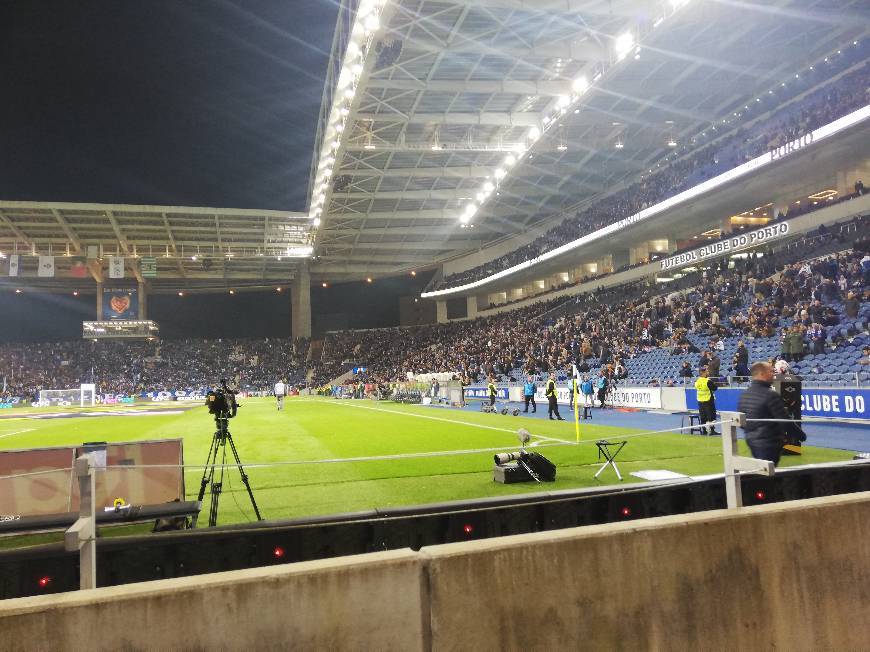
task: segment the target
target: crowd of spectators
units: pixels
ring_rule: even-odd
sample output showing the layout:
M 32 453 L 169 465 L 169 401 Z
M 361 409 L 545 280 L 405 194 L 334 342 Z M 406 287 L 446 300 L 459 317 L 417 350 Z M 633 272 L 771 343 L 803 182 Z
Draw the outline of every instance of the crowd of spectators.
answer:
M 857 314 L 859 304 L 870 301 L 870 258 L 864 250 L 870 246 L 866 240 L 848 243 L 826 230 L 759 255 L 754 252 L 741 259 L 725 260 L 684 276 L 678 285 L 665 292 L 640 282 L 583 295 L 569 301 L 552 300 L 474 320 L 402 329 L 331 334 L 324 349 L 327 367 L 332 372 L 340 370 L 340 361 L 353 360 L 367 367 L 366 375 L 352 380 L 384 384 L 422 373 L 447 372 L 472 382 L 492 376 L 508 381 L 518 381 L 527 373 L 565 372 L 575 365 L 581 373 L 595 374 L 603 367 L 617 379 L 628 376 L 628 360 L 660 348 L 675 356 L 702 353 L 701 364 L 712 366 L 716 373 L 747 374 L 748 354 L 737 360 L 719 360 L 723 338 L 735 336 L 750 339 L 777 335 L 781 319 L 797 319 L 803 345 L 824 353 L 828 334 L 816 327 L 840 322 L 840 315 Z M 830 255 L 812 261 L 812 252 L 843 249 L 854 245 L 855 253 Z M 701 353 L 689 335 L 701 336 L 710 345 Z M 683 377 L 693 377 L 698 368 L 686 362 Z M 854 223 L 866 233 L 866 221 L 861 217 Z
M 738 129 L 725 138 L 696 148 L 694 152 L 675 160 L 666 161 L 664 166 L 621 191 L 595 201 L 592 205 L 572 215 L 528 244 L 480 266 L 443 277 L 437 288 L 454 287 L 475 281 L 528 260 L 634 214 L 794 139 L 833 120 L 870 103 L 870 63 L 842 76 L 801 98 L 796 106 L 786 106 L 769 118 Z M 747 112 L 745 119 L 753 117 Z
M 42 389 L 72 389 L 86 383 L 95 383 L 100 394 L 137 395 L 146 392 L 182 390 L 201 390 L 216 386 L 222 378 L 230 379 L 243 391 L 265 391 L 270 389 L 279 378 L 299 382 L 303 380 L 309 341 L 302 339 L 267 338 L 263 339 L 160 339 L 136 341 L 104 340 L 100 341 L 76 340 L 35 344 L 11 343 L 0 345 L 0 396 L 14 396 L 35 400 Z
M 691 354 L 701 353 L 701 362 L 718 372 L 745 375 L 749 358 L 738 350 L 734 360 L 719 360 L 723 338 L 738 337 L 747 340 L 782 335 L 782 358 L 798 361 L 805 353 L 824 353 L 854 333 L 832 332 L 842 321 L 855 320 L 870 298 L 870 244 L 865 217 L 849 223 L 857 237 L 846 243 L 842 230 L 826 230 L 749 253 L 745 258 L 727 259 L 701 267 L 663 288 L 639 281 L 570 298 L 551 300 L 477 319 L 405 328 L 329 333 L 318 361 L 307 361 L 310 343 L 306 340 L 274 339 L 188 339 L 140 341 L 73 341 L 38 344 L 5 344 L 0 347 L 0 377 L 3 395 L 35 399 L 40 389 L 76 388 L 82 383 L 95 382 L 100 393 L 129 395 L 158 391 L 206 389 L 225 377 L 245 391 L 269 391 L 278 378 L 301 384 L 307 370 L 313 374 L 312 385 L 323 386 L 354 367 L 366 368 L 352 377 L 351 382 L 385 386 L 417 374 L 447 373 L 471 383 L 492 376 L 507 381 L 521 381 L 526 374 L 565 373 L 575 365 L 581 373 L 593 375 L 603 370 L 615 379 L 628 377 L 631 359 L 663 349 L 680 361 Z M 677 377 L 692 378 L 698 366 L 687 361 Z

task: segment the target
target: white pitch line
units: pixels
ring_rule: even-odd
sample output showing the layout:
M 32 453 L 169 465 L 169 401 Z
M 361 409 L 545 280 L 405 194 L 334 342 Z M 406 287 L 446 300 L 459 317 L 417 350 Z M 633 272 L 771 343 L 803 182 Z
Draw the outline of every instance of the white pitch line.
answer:
M 28 429 L 24 429 L 7 433 L 3 434 L 0 434 L 0 439 L 18 434 L 19 434 L 27 432 L 34 430 L 34 428 L 30 428 Z
M 461 425 L 516 434 L 516 430 L 450 419 L 428 415 L 417 414 L 412 412 L 399 411 L 360 405 L 343 402 L 333 404 L 335 405 L 382 412 L 404 416 L 411 416 L 424 419 L 440 421 L 457 425 Z M 534 434 L 531 436 L 544 440 L 563 443 L 574 443 L 568 440 Z M 299 402 L 325 403 L 322 401 L 315 401 L 303 399 Z

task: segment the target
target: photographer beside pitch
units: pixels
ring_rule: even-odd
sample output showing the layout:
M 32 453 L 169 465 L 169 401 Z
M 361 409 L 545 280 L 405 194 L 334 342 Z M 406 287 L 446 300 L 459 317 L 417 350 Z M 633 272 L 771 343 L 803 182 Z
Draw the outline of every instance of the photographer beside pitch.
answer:
M 775 465 L 779 463 L 783 447 L 786 441 L 787 420 L 791 419 L 780 396 L 772 387 L 774 376 L 774 369 L 770 363 L 761 361 L 753 364 L 750 370 L 752 380 L 749 386 L 740 396 L 738 410 L 746 415 L 747 422 L 744 428 L 745 438 L 754 458 L 772 461 Z M 753 419 L 781 419 L 786 421 L 776 422 L 754 422 Z

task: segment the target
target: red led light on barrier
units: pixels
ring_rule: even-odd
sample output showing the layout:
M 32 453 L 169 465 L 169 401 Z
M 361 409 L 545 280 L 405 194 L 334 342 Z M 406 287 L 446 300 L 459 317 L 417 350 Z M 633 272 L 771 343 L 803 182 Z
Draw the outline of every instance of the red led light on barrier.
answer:
M 53 579 L 49 576 L 43 576 L 45 577 L 41 577 L 38 581 L 38 584 L 40 588 L 44 588 L 48 587 L 51 583 Z
M 761 501 L 765 500 L 766 496 L 765 492 L 760 490 L 755 492 L 755 496 L 757 500 Z
M 626 507 L 621 508 L 620 512 L 623 517 L 627 517 L 631 516 L 632 512 L 630 508 L 631 507 L 624 506 Z
M 467 534 L 472 534 L 474 530 L 473 526 L 470 524 L 465 524 L 463 528 L 463 531 Z
M 278 546 L 274 548 L 273 553 L 274 558 L 279 559 L 283 558 L 285 554 L 285 550 L 282 547 Z

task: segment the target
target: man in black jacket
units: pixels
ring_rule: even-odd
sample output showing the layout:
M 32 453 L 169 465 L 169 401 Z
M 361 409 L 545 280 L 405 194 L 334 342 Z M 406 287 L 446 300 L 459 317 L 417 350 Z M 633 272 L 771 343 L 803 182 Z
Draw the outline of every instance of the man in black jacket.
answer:
M 755 362 L 750 369 L 752 381 L 747 389 L 740 395 L 738 409 L 746 415 L 745 437 L 754 458 L 768 460 L 778 464 L 785 441 L 787 422 L 752 422 L 751 419 L 791 419 L 780 396 L 771 387 L 774 376 L 773 366 L 766 362 Z

